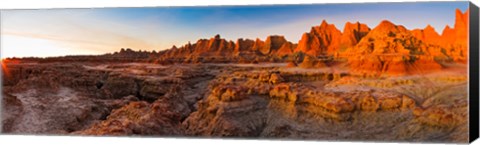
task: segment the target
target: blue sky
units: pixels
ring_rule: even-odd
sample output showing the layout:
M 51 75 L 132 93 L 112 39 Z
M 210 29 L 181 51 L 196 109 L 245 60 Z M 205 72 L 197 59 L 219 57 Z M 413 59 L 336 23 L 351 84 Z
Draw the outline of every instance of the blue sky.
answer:
M 290 5 L 234 6 L 190 7 L 157 7 L 133 8 L 71 9 L 31 10 L 7 10 L 1 12 L 2 57 L 21 56 L 52 56 L 80 54 L 101 54 L 116 51 L 121 47 L 146 50 L 160 50 L 169 48 L 173 45 L 183 45 L 189 41 L 194 42 L 200 38 L 209 38 L 217 34 L 229 40 L 236 40 L 237 38 L 264 39 L 269 35 L 283 35 L 292 42 L 297 43 L 302 34 L 309 31 L 312 26 L 319 25 L 323 19 L 336 25 L 339 30 L 343 30 L 344 24 L 348 21 L 365 23 L 373 29 L 380 21 L 387 19 L 396 24 L 403 25 L 409 29 L 423 28 L 428 24 L 432 25 L 439 34 L 447 24 L 453 27 L 455 16 L 455 8 L 464 11 L 468 8 L 468 2 L 422 2 L 420 3 L 381 3 Z

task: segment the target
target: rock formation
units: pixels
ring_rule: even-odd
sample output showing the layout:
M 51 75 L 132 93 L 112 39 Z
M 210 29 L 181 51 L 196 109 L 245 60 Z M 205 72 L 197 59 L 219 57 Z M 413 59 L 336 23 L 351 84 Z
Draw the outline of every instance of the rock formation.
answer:
M 348 48 L 354 46 L 366 35 L 370 32 L 370 28 L 365 24 L 359 23 L 360 22 L 353 23 L 347 22 L 345 25 L 342 36 L 340 42 L 339 50 L 338 51 L 346 50 Z
M 303 34 L 297 44 L 291 43 L 282 36 L 276 35 L 268 36 L 264 41 L 260 39 L 253 40 L 245 39 L 239 39 L 235 42 L 224 40 L 217 35 L 209 39 L 201 39 L 193 44 L 189 43 L 179 48 L 175 47 L 159 53 L 160 59 L 157 61 L 166 64 L 173 62 L 202 63 L 203 62 L 240 62 L 244 63 L 273 62 L 284 62 L 293 60 L 295 53 L 302 53 L 315 57 L 319 57 L 332 56 L 336 59 L 342 59 L 356 55 L 362 55 L 374 51 L 365 49 L 371 49 L 369 45 L 375 45 L 375 55 L 391 55 L 395 53 L 397 58 L 391 57 L 392 61 L 388 66 L 369 66 L 378 68 L 374 71 L 380 74 L 403 75 L 409 73 L 407 68 L 398 68 L 392 65 L 403 65 L 408 68 L 410 65 L 399 61 L 408 61 L 412 63 L 418 55 L 427 55 L 429 60 L 433 57 L 435 61 L 446 62 L 453 60 L 457 62 L 465 63 L 467 55 L 466 42 L 467 38 L 468 10 L 464 13 L 457 9 L 456 14 L 456 19 L 454 29 L 447 25 L 440 36 L 432 26 L 428 25 L 423 29 L 408 30 L 404 27 L 400 25 L 396 25 L 386 20 L 381 22 L 373 31 L 366 25 L 359 22 L 352 23 L 347 21 L 342 32 L 335 27 L 337 26 L 327 23 L 324 19 L 319 26 L 313 26 L 309 32 Z M 361 61 L 370 61 L 359 58 L 355 58 Z M 431 67 L 435 62 L 429 62 Z M 364 62 L 367 63 L 376 63 L 374 62 Z M 367 58 L 371 60 L 376 58 Z
M 369 33 L 354 47 L 346 51 L 347 56 L 350 56 L 349 61 L 352 71 L 364 75 L 370 76 L 387 75 L 394 76 L 418 73 L 422 73 L 418 71 L 418 69 L 428 71 L 435 71 L 441 69 L 441 66 L 434 60 L 432 55 L 429 60 L 423 57 L 428 54 L 426 45 L 403 26 L 396 25 L 388 21 L 383 21 Z M 412 67 L 412 62 L 417 64 L 421 63 L 430 66 L 430 68 Z M 433 29 L 427 29 L 426 33 Z
M 337 51 L 340 43 L 341 35 L 342 35 L 340 31 L 333 24 L 329 24 L 324 20 L 323 20 L 320 26 L 314 26 L 309 33 L 304 33 L 301 38 L 296 49 L 295 48 L 295 52 L 299 52 L 300 51 L 305 53 L 309 55 L 316 56 L 330 54 L 332 54 Z
M 462 13 L 458 8 L 456 11 L 456 16 L 454 28 L 455 32 L 455 36 L 453 46 L 447 51 L 450 56 L 457 62 L 466 63 L 467 61 L 468 55 L 468 51 L 467 46 L 468 48 L 468 26 L 469 10 L 467 9 L 465 13 Z M 449 36 L 444 36 L 447 37 Z
M 303 61 L 299 66 L 299 67 L 304 68 L 319 68 L 326 67 L 326 64 L 324 62 L 317 60 L 317 58 L 310 56 L 306 56 L 308 57 L 305 57 Z
M 274 36 L 269 36 L 267 37 L 265 42 L 263 46 L 259 50 L 261 54 L 267 55 L 275 52 L 285 43 L 287 43 L 287 40 L 282 36 L 272 35 Z
M 275 35 L 269 36 L 263 41 L 257 38 L 255 41 L 247 39 L 239 39 L 235 42 L 225 40 L 220 37 L 220 35 L 217 35 L 210 39 L 200 39 L 194 44 L 188 44 L 179 48 L 173 47 L 170 49 L 160 52 L 160 57 L 159 62 L 164 63 L 169 61 L 178 62 L 194 63 L 211 62 L 244 62 L 256 60 L 265 61 L 273 61 L 268 58 L 280 56 L 281 57 L 292 54 L 295 44 L 289 42 L 282 36 Z
M 93 125 L 89 128 L 78 132 L 74 132 L 74 134 L 85 135 L 132 135 L 136 134 L 147 135 L 161 135 L 165 136 L 180 135 L 184 133 L 179 126 L 182 118 L 186 117 L 185 115 L 191 113 L 187 103 L 183 99 L 183 97 L 178 95 L 179 91 L 174 89 L 168 94 L 150 104 L 150 103 L 143 101 L 136 101 L 123 106 L 119 109 L 113 110 L 111 114 L 103 121 Z
M 279 48 L 275 54 L 276 55 L 281 57 L 286 56 L 292 55 L 293 54 L 293 50 L 295 47 L 295 45 L 290 42 L 286 42 L 282 44 L 280 48 Z
M 255 41 L 248 39 L 239 39 L 235 42 L 234 55 L 239 56 L 249 56 L 255 55 L 255 52 L 252 48 L 255 43 Z
M 426 43 L 436 44 L 440 44 L 443 43 L 441 37 L 431 25 L 427 25 L 422 31 L 422 29 L 418 29 L 412 30 L 413 35 L 418 39 L 421 40 Z
M 447 25 L 443 30 L 441 35 L 438 35 L 434 29 L 429 25 L 425 28 L 423 30 L 419 29 L 413 30 L 412 33 L 419 39 L 435 48 L 433 50 L 429 50 L 429 54 L 439 57 L 445 58 L 446 57 L 450 58 L 457 62 L 466 63 L 467 55 L 467 49 L 468 17 L 469 9 L 463 14 L 458 8 L 456 11 L 455 23 L 453 28 Z

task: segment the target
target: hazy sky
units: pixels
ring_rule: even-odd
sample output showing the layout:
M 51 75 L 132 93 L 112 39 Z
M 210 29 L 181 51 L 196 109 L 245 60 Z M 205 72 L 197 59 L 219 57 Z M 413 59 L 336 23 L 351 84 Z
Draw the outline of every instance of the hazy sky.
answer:
M 447 24 L 453 27 L 455 16 L 455 9 L 460 9 L 463 13 L 468 7 L 468 2 L 423 2 L 421 3 L 384 3 L 350 4 L 283 5 L 243 6 L 185 7 L 128 8 L 68 9 L 32 10 L 4 10 L 0 12 L 1 17 L 0 21 L 2 58 L 14 56 L 18 57 L 33 56 L 56 56 L 82 54 L 100 54 L 117 51 L 121 48 L 131 48 L 135 50 L 161 50 L 170 48 L 174 45 L 181 46 L 189 41 L 193 43 L 200 38 L 209 38 L 219 33 L 223 38 L 234 41 L 238 38 L 264 39 L 269 35 L 283 35 L 290 41 L 297 43 L 303 33 L 309 31 L 312 26 L 319 25 L 323 19 L 336 25 L 341 32 L 346 21 L 354 22 L 358 21 L 364 23 L 373 28 L 382 20 L 387 19 L 396 24 L 403 25 L 409 29 L 423 28 L 428 24 L 432 25 L 439 34 Z

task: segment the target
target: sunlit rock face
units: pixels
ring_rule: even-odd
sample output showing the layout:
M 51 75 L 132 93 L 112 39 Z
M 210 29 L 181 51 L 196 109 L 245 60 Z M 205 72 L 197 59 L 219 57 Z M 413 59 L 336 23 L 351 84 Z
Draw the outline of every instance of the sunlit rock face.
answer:
M 455 13 L 456 14 L 455 18 L 455 22 L 453 28 L 447 25 L 442 32 L 440 36 L 435 29 L 429 25 L 423 29 L 412 30 L 412 32 L 416 37 L 432 47 L 435 47 L 435 49 L 430 49 L 427 53 L 437 56 L 445 55 L 451 57 L 455 61 L 461 63 L 466 63 L 467 56 L 468 24 L 468 17 L 469 9 L 464 13 L 457 9 Z
M 200 39 L 194 44 L 189 43 L 183 46 L 179 47 L 174 46 L 170 49 L 160 52 L 156 61 L 162 64 L 181 63 L 207 63 L 211 62 L 232 63 L 285 62 L 295 60 L 300 53 L 306 55 L 314 57 L 332 57 L 336 59 L 349 59 L 353 55 L 373 53 L 374 57 L 380 57 L 381 61 L 375 60 L 377 58 L 356 58 L 359 63 L 366 63 L 365 67 L 375 69 L 370 74 L 366 74 L 352 61 L 353 69 L 358 70 L 359 74 L 372 75 L 406 75 L 412 72 L 416 66 L 415 60 L 420 59 L 424 62 L 432 59 L 436 60 L 428 62 L 428 70 L 438 71 L 440 67 L 437 62 L 443 62 L 454 61 L 460 63 L 466 63 L 467 57 L 467 48 L 466 44 L 467 36 L 468 11 L 464 13 L 457 9 L 454 27 L 446 26 L 443 30 L 441 36 L 432 26 L 428 25 L 422 29 L 417 29 L 409 30 L 401 25 L 394 24 L 386 19 L 372 29 L 365 24 L 358 22 L 347 22 L 341 32 L 334 24 L 330 24 L 324 20 L 317 26 L 313 26 L 309 32 L 303 33 L 298 43 L 294 43 L 290 42 L 280 35 L 272 35 L 268 36 L 264 39 L 256 38 L 255 40 L 245 39 L 238 39 L 234 42 L 229 40 L 222 39 L 220 35 L 216 35 L 212 38 L 208 39 Z M 397 55 L 397 57 L 387 58 L 383 58 L 382 55 Z M 379 66 L 375 63 L 388 63 L 388 65 Z M 409 54 L 412 57 L 404 57 Z
M 415 37 L 415 32 L 413 33 L 402 26 L 396 25 L 388 21 L 383 21 L 369 33 L 354 47 L 348 50 L 345 54 L 352 56 L 356 54 L 362 54 L 362 56 L 348 58 L 353 71 L 361 75 L 372 76 L 388 75 L 389 76 L 401 76 L 429 72 L 441 71 L 442 67 L 434 58 L 438 57 L 436 51 L 440 52 L 440 47 L 427 45 L 421 40 Z M 426 31 L 432 31 L 427 28 L 425 31 L 417 32 L 422 33 Z
M 349 48 L 355 46 L 363 37 L 369 33 L 371 29 L 365 24 L 364 24 L 357 22 L 355 23 L 347 22 L 345 25 L 342 36 L 340 39 L 340 43 L 338 47 L 335 51 L 333 55 L 336 57 L 339 57 L 339 55 Z
M 301 38 L 296 49 L 294 50 L 297 52 L 303 52 L 309 55 L 316 56 L 326 54 L 331 54 L 335 52 L 336 52 L 339 47 L 341 37 L 342 33 L 332 24 L 328 24 L 325 20 L 319 25 L 321 26 L 314 26 L 309 33 L 304 33 Z

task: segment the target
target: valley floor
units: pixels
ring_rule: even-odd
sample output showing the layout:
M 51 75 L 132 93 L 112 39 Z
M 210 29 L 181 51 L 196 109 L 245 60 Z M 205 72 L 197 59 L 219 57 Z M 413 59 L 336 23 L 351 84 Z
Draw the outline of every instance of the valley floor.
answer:
M 465 66 L 457 66 L 435 73 L 394 77 L 368 77 L 352 75 L 348 69 L 339 66 L 311 69 L 288 67 L 286 63 L 252 64 L 201 64 L 161 65 L 141 63 L 109 63 L 105 64 L 89 63 L 57 63 L 23 64 L 10 64 L 7 75 L 3 75 L 2 132 L 9 134 L 101 135 L 106 136 L 162 136 L 213 137 L 279 139 L 396 141 L 417 142 L 468 142 L 468 108 L 467 79 Z

